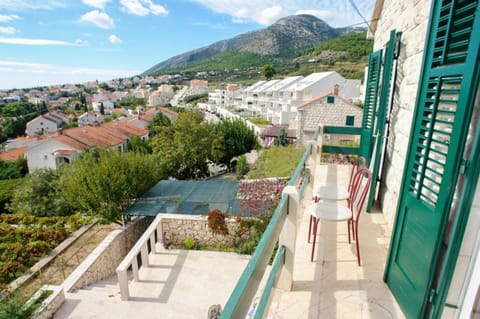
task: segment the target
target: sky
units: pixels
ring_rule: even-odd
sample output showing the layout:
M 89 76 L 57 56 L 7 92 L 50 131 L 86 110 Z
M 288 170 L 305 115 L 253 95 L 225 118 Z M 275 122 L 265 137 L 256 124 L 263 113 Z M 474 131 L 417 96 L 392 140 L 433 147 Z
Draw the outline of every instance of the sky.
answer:
M 295 14 L 311 14 L 325 21 L 333 27 L 341 27 L 355 25 L 366 26 L 360 14 L 369 21 L 375 0 L 165 0 L 0 0 L 0 89 L 25 88 L 55 84 L 80 83 L 97 80 L 101 81 L 138 75 L 156 64 L 176 55 L 211 44 L 217 41 L 231 38 L 239 34 L 264 28 L 283 17 Z

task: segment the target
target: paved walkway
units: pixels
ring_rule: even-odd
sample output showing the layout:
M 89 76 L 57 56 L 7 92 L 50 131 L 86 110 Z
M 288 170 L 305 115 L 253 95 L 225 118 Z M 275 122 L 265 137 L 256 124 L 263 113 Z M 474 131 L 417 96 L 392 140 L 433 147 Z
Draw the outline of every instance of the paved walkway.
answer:
M 104 318 L 129 319 L 140 318 L 144 319 L 157 318 L 165 319 L 198 318 L 207 318 L 208 308 L 212 305 L 217 304 L 224 305 L 247 264 L 250 257 L 231 253 L 203 251 L 173 250 L 164 251 L 150 254 L 150 266 L 140 268 L 140 282 L 130 282 L 129 286 L 131 298 L 127 301 L 121 301 L 118 284 L 116 276 L 71 293 L 66 293 L 66 301 L 55 315 L 54 319 L 73 319 Z

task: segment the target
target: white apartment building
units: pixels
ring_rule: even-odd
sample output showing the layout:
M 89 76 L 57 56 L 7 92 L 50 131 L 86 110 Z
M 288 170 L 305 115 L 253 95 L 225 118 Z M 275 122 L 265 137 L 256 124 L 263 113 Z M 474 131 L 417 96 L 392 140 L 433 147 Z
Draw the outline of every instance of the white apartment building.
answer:
M 335 71 L 325 72 L 313 73 L 306 77 L 298 76 L 290 77 L 280 80 L 260 81 L 242 91 L 242 108 L 271 121 L 274 124 L 287 125 L 297 117 L 297 107 L 306 102 L 326 93 L 333 93 L 335 85 L 338 85 L 338 96 L 348 101 L 357 102 L 360 95 L 361 85 L 361 80 L 350 80 L 346 79 Z

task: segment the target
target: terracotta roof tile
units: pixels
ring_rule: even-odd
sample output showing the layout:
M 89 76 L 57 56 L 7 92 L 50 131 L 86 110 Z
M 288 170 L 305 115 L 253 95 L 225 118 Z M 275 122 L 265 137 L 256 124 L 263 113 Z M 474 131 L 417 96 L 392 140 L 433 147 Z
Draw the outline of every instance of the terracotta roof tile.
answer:
M 15 161 L 19 158 L 24 156 L 25 152 L 25 148 L 23 147 L 19 147 L 21 148 L 18 148 L 7 151 L 0 152 L 0 158 L 4 161 Z

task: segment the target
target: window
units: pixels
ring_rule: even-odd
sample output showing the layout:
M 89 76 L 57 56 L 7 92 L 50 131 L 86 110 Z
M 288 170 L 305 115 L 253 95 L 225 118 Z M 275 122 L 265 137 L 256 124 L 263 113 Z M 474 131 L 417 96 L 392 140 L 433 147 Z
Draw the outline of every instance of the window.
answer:
M 354 126 L 355 117 L 350 115 L 346 116 L 346 121 L 345 125 L 348 126 Z
M 332 104 L 335 102 L 335 97 L 333 96 L 328 96 L 327 99 L 327 103 Z

